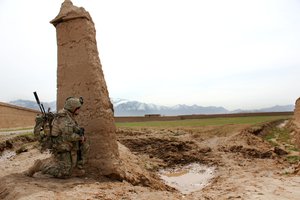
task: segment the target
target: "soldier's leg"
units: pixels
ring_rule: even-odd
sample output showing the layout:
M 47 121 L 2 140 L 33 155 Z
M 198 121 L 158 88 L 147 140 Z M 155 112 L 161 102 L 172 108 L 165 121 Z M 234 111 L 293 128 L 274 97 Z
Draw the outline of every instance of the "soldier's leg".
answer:
M 77 159 L 77 150 L 75 149 L 71 151 L 71 155 L 73 163 L 72 161 L 72 168 L 74 169 L 76 166 L 76 162 L 75 162 Z
M 80 160 L 77 160 L 77 167 L 80 169 L 82 169 L 84 166 L 88 161 L 88 156 L 90 148 L 90 145 L 88 140 L 86 141 L 85 142 L 81 144 L 80 148 L 81 158 Z
M 47 163 L 49 163 L 51 159 L 54 159 L 52 158 L 45 158 L 47 159 L 39 160 L 41 159 L 36 160 L 33 166 L 28 169 L 28 170 L 24 172 L 24 174 L 30 177 L 31 177 L 37 172 L 41 171 L 43 168 L 43 167 L 47 165 Z
M 72 157 L 70 152 L 63 152 L 65 153 L 61 153 L 57 154 L 53 160 L 45 165 L 43 165 L 42 170 L 41 168 L 42 173 L 51 175 L 57 178 L 66 178 L 71 176 L 73 167 L 72 166 Z

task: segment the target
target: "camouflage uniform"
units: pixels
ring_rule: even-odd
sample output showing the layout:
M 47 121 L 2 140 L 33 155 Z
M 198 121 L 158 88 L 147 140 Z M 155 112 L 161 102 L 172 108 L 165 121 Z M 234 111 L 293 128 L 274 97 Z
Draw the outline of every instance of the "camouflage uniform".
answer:
M 86 141 L 82 143 L 82 136 L 79 135 L 80 128 L 77 123 L 74 117 L 76 110 L 80 108 L 82 104 L 81 99 L 72 97 L 67 99 L 63 110 L 59 111 L 55 118 L 53 122 L 51 134 L 52 138 L 52 151 L 53 155 L 51 158 L 41 161 L 37 161 L 33 167 L 33 170 L 29 171 L 28 175 L 32 176 L 35 172 L 40 171 L 45 174 L 49 174 L 55 177 L 60 178 L 65 178 L 71 176 L 74 168 L 82 169 L 87 160 L 87 155 L 89 150 L 89 146 Z M 79 157 L 81 158 L 79 161 Z M 80 156 L 77 155 L 80 154 Z

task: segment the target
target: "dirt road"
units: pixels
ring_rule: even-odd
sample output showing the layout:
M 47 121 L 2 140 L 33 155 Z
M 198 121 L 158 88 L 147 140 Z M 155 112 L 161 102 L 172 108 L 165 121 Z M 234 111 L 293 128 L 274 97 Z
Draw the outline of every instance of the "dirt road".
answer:
M 14 137 L 17 135 L 19 135 L 27 133 L 32 133 L 33 131 L 33 129 L 31 128 L 25 128 L 27 129 L 17 130 L 0 130 L 0 140 L 2 140 Z

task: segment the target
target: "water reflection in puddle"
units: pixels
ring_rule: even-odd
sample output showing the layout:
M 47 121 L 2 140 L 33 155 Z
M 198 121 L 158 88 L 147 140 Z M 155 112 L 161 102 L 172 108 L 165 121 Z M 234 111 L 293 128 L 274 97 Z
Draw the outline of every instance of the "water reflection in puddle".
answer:
M 9 159 L 15 156 L 17 154 L 13 151 L 3 151 L 0 155 L 0 161 L 8 160 Z
M 160 177 L 164 180 L 166 184 L 177 189 L 179 191 L 184 194 L 188 194 L 192 192 L 200 190 L 205 187 L 214 176 L 215 168 L 213 167 L 209 167 L 197 163 L 193 163 L 179 168 L 171 169 L 165 169 L 160 171 L 159 173 Z

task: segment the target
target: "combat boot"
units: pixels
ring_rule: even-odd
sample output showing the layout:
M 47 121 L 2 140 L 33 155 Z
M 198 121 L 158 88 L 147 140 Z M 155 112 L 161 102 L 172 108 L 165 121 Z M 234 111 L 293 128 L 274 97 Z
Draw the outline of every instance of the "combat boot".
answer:
M 24 174 L 27 176 L 31 177 L 37 172 L 41 170 L 42 162 L 41 160 L 36 160 L 33 166 L 28 169 Z
M 74 168 L 72 172 L 72 175 L 70 176 L 75 177 L 81 177 L 85 175 L 85 170 L 84 169 Z

